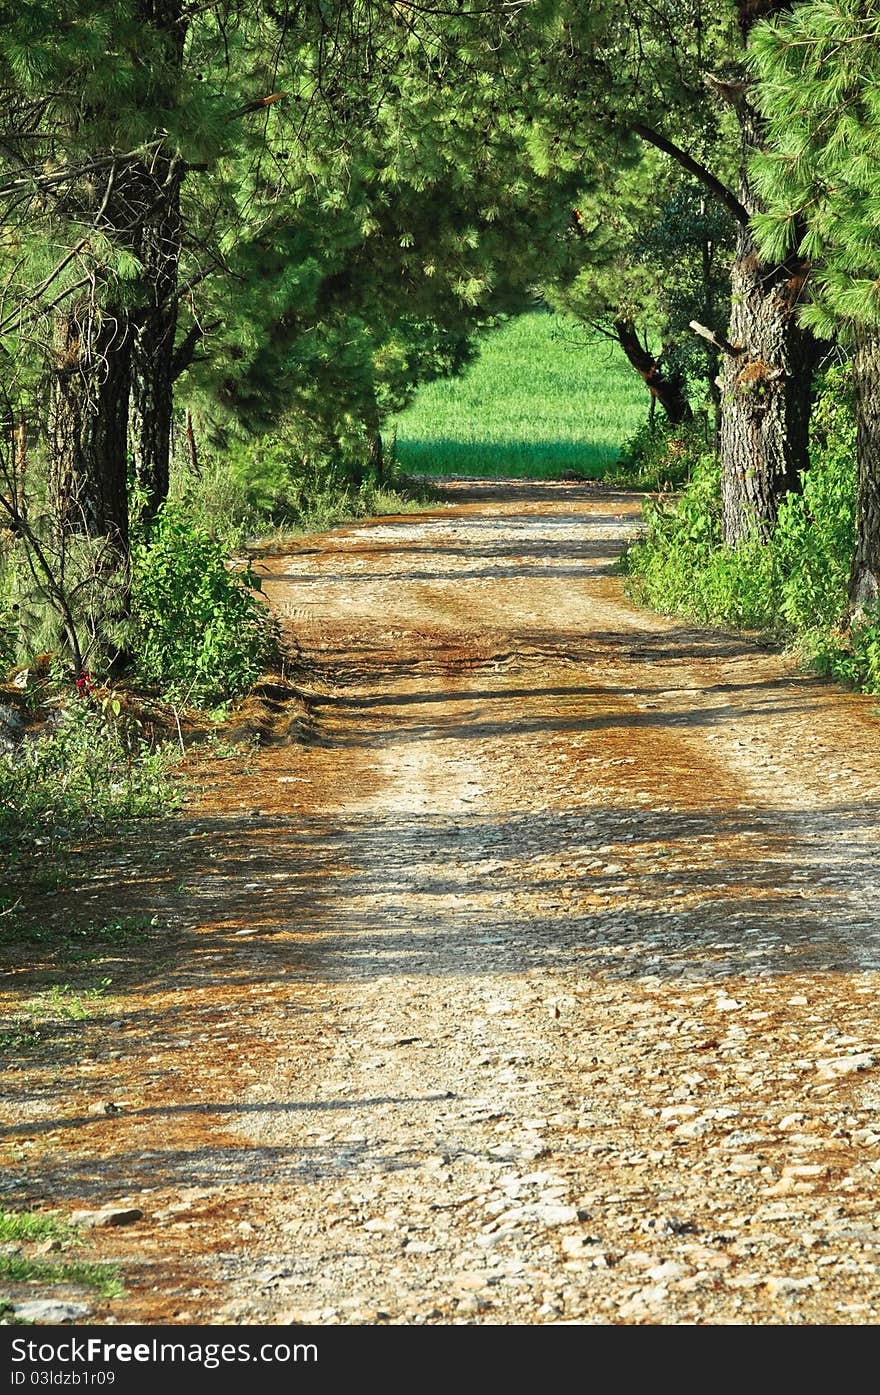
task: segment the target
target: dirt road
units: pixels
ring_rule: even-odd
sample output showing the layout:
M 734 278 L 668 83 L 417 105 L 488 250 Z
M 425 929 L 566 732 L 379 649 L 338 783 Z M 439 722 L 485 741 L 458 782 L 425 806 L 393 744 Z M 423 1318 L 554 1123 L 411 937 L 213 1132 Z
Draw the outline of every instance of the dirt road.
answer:
M 638 522 L 638 500 L 582 485 L 457 485 L 452 505 L 430 516 L 378 521 L 310 540 L 264 565 L 267 594 L 316 675 L 311 735 L 258 752 L 248 767 L 208 785 L 169 845 L 154 838 L 103 874 L 110 888 L 175 926 L 179 958 L 112 1004 L 77 1061 L 51 1078 L 35 1058 L 14 1126 L 16 1183 L 31 1199 L 70 1208 L 129 1203 L 145 1213 L 133 1226 L 89 1231 L 90 1252 L 121 1261 L 127 1295 L 96 1305 L 96 1321 L 323 1323 L 876 1323 L 880 1314 L 880 1074 L 877 778 L 880 726 L 870 701 L 843 694 L 747 639 L 685 628 L 631 606 L 612 563 Z

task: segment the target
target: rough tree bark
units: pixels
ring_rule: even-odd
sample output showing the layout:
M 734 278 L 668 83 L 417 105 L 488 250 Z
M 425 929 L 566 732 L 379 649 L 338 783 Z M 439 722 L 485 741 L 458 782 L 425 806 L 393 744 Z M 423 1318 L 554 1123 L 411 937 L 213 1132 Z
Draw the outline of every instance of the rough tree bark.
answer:
M 137 231 L 136 253 L 142 265 L 143 302 L 133 317 L 132 380 L 130 407 L 130 440 L 135 474 L 145 494 L 140 521 L 150 524 L 168 495 L 173 398 L 175 341 L 178 319 L 178 274 L 182 233 L 180 200 L 184 169 L 182 161 L 170 151 L 161 150 L 141 173 L 141 203 L 146 213 Z M 173 105 L 175 82 L 183 61 L 186 31 L 182 0 L 137 0 L 140 21 L 161 35 L 166 49 L 166 65 L 161 78 L 157 80 L 154 98 L 161 105 Z
M 53 513 L 60 533 L 81 534 L 94 538 L 106 537 L 123 556 L 128 549 L 127 432 L 132 332 L 124 311 L 88 308 L 61 317 L 56 324 L 49 418 L 49 443 Z
M 661 365 L 642 343 L 631 321 L 619 320 L 613 323 L 613 332 L 631 365 L 640 375 L 651 393 L 653 401 L 659 402 L 670 422 L 677 425 L 692 418 L 692 412 L 686 393 L 683 376 L 677 373 L 665 374 Z
M 149 525 L 168 496 L 174 373 L 175 338 L 178 318 L 178 270 L 181 242 L 180 193 L 182 174 L 180 161 L 164 156 L 157 161 L 161 169 L 153 169 L 150 176 L 154 186 L 153 213 L 141 229 L 138 254 L 143 267 L 144 304 L 133 315 L 132 378 L 129 431 L 135 475 L 145 495 L 140 518 Z
M 52 368 L 50 440 L 54 502 L 59 530 L 107 537 L 123 555 L 128 548 L 127 454 L 130 410 L 135 460 L 147 492 L 148 510 L 153 512 L 167 493 L 172 393 L 172 363 L 177 316 L 177 269 L 180 247 L 180 162 L 157 142 L 150 161 L 109 161 L 104 190 L 95 194 L 93 208 L 76 210 L 94 217 L 96 225 L 118 245 L 134 253 L 143 264 L 141 307 L 133 310 L 100 304 L 112 281 L 98 282 L 90 303 L 62 316 L 57 323 Z M 157 71 L 155 104 L 173 105 L 176 75 L 182 58 L 185 33 L 181 0 L 138 0 L 137 12 L 143 24 L 159 32 L 167 42 L 167 62 Z
M 772 533 L 783 497 L 800 486 L 799 475 L 808 466 L 808 440 L 813 372 L 820 352 L 813 334 L 798 324 L 796 309 L 808 267 L 795 259 L 776 266 L 761 262 L 748 221 L 760 206 L 749 179 L 749 160 L 761 143 L 761 118 L 748 100 L 748 81 L 710 80 L 715 95 L 731 104 L 739 125 L 741 140 L 740 192 L 738 196 L 689 153 L 654 128 L 636 122 L 631 129 L 644 140 L 667 153 L 704 184 L 711 196 L 730 212 L 739 227 L 732 274 L 732 313 L 721 373 L 721 450 L 724 538 L 733 546 L 754 535 L 767 539 Z M 792 6 L 775 0 L 737 0 L 737 16 L 743 43 L 747 46 L 752 27 L 760 20 Z
M 740 223 L 731 277 L 732 309 L 728 337 L 737 352 L 724 354 L 721 375 L 722 416 L 720 438 L 722 469 L 723 533 L 726 542 L 735 546 L 750 536 L 769 537 L 775 525 L 780 504 L 785 495 L 800 488 L 800 473 L 808 467 L 808 445 L 813 373 L 818 359 L 818 344 L 811 332 L 799 324 L 796 312 L 808 267 L 796 257 L 776 266 L 763 263 L 747 223 Z M 739 124 L 742 146 L 740 202 L 749 216 L 761 207 L 749 178 L 749 160 L 761 144 L 761 118 L 748 99 L 746 86 L 732 85 L 732 104 Z M 738 20 L 745 44 L 757 20 L 791 7 L 771 0 L 738 0 Z
M 857 473 L 858 479 L 855 526 L 855 546 L 850 579 L 850 604 L 855 613 L 876 605 L 880 593 L 880 335 L 866 333 L 857 346 L 853 367 L 857 432 Z
M 812 333 L 799 324 L 796 311 L 808 268 L 796 259 L 774 266 L 762 262 L 748 226 L 740 226 L 731 276 L 732 306 L 728 337 L 736 352 L 724 353 L 721 374 L 721 434 L 723 529 L 725 541 L 735 546 L 753 533 L 766 539 L 772 533 L 784 495 L 800 489 L 800 475 L 807 467 L 813 373 L 818 359 L 818 345 Z M 745 158 L 759 141 L 754 111 L 744 101 L 738 105 Z M 741 199 L 750 213 L 757 208 L 744 167 Z

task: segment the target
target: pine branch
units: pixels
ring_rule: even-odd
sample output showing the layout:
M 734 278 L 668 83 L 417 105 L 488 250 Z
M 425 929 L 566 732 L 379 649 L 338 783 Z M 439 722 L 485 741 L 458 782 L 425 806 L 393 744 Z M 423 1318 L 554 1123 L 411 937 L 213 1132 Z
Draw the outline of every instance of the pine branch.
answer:
M 50 191 L 55 187 L 83 177 L 88 174 L 116 165 L 122 165 L 143 159 L 146 151 L 152 148 L 154 142 L 139 150 L 131 151 L 124 154 L 112 154 L 100 157 L 78 164 L 66 166 L 54 171 L 40 172 L 35 169 L 21 177 L 10 181 L 0 187 L 0 198 L 16 193 L 21 190 Z
M 175 350 L 173 355 L 171 367 L 171 375 L 172 381 L 176 381 L 192 364 L 196 359 L 197 350 L 203 339 L 221 325 L 222 321 L 218 319 L 203 326 L 197 324 L 192 326 Z
M 285 99 L 288 94 L 283 92 L 278 92 L 270 95 L 252 100 L 230 113 L 230 119 L 235 119 L 251 113 L 258 112 L 281 100 Z
M 66 268 L 88 245 L 88 239 L 83 239 L 73 247 L 41 284 L 32 291 L 11 311 L 0 321 L 0 333 L 3 332 L 21 316 L 25 305 L 32 305 L 39 302 L 40 298 Z M 45 309 L 40 312 L 45 314 Z M 58 304 L 57 300 L 52 304 Z
M 639 138 L 669 155 L 704 185 L 740 225 L 745 226 L 749 224 L 750 215 L 744 206 L 732 191 L 703 165 L 687 152 L 653 128 L 641 123 L 634 123 L 631 128 Z

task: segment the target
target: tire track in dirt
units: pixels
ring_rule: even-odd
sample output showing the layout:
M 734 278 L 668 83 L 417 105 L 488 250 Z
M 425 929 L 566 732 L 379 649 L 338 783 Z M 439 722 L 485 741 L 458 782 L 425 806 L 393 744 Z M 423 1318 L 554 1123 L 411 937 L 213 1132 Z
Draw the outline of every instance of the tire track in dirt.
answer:
M 880 1244 L 873 1199 L 880 1162 L 877 995 L 877 727 L 869 703 L 806 677 L 747 638 L 690 629 L 630 606 L 612 564 L 637 517 L 637 500 L 586 486 L 470 485 L 453 486 L 451 509 L 337 531 L 265 564 L 267 593 L 322 679 L 315 696 L 317 743 L 261 751 L 250 773 L 216 784 L 187 819 L 177 856 L 189 893 L 189 970 L 155 989 L 116 1070 L 138 1105 L 109 1125 L 51 1121 L 68 1152 L 43 1154 L 43 1189 L 74 1204 L 132 1195 L 148 1213 L 141 1233 L 101 1238 L 104 1253 L 123 1258 L 131 1292 L 103 1310 L 124 1320 L 302 1322 L 876 1322 Z M 178 1034 L 148 1067 L 170 1015 Z
M 411 540 L 382 554 L 380 585 L 352 533 L 339 552 L 324 606 L 355 621 L 352 645 L 363 635 L 360 606 L 391 620 L 389 653 L 374 656 L 374 681 L 349 693 L 352 736 L 339 732 L 330 744 L 353 764 L 372 754 L 370 793 L 347 806 L 368 814 L 369 833 L 350 831 L 347 846 L 359 893 L 350 907 L 360 929 L 378 915 L 382 928 L 370 962 L 352 970 L 363 986 L 350 1002 L 344 1066 L 330 1084 L 345 1093 L 353 1071 L 377 1072 L 396 1105 L 379 1106 L 379 1139 L 374 1105 L 356 1109 L 353 1134 L 325 1142 L 380 1153 L 323 1196 L 321 1212 L 334 1218 L 317 1247 L 308 1244 L 309 1222 L 288 1222 L 299 1241 L 297 1265 L 281 1265 L 257 1311 L 276 1319 L 429 1321 L 472 1320 L 679 1320 L 742 1311 L 754 1290 L 759 1313 L 790 1312 L 772 1301 L 779 1274 L 716 1294 L 731 1253 L 680 1238 L 673 1258 L 637 1248 L 619 1253 L 582 1231 L 595 1215 L 592 1169 L 571 1161 L 596 1146 L 578 1087 L 586 1064 L 599 1065 L 583 981 L 708 983 L 724 1012 L 751 981 L 861 968 L 870 949 L 870 924 L 846 924 L 839 904 L 840 868 L 832 869 L 834 924 L 814 875 L 827 861 L 836 808 L 824 819 L 801 804 L 824 795 L 814 775 L 785 785 L 763 762 L 804 767 L 804 737 L 823 701 L 863 725 L 863 706 L 796 677 L 743 640 L 687 632 L 621 605 L 601 522 L 573 568 L 583 517 L 504 520 L 497 525 L 410 525 L 378 532 Z M 699 1080 L 670 1090 L 654 1060 L 655 1085 L 637 1093 L 640 1134 L 606 1147 L 629 1169 L 652 1168 L 645 1123 L 672 1107 L 685 1144 L 693 1110 L 692 1142 L 719 1129 L 687 1101 Z M 627 1057 L 616 1022 L 611 1081 L 600 1071 L 605 1121 Z M 743 1047 L 752 1111 L 768 1103 L 767 1081 Z M 651 1203 L 671 1190 L 655 1182 L 634 1228 L 661 1226 Z M 450 1240 L 438 1239 L 437 1222 L 449 1210 L 464 1213 Z M 610 1017 L 639 1010 L 629 990 L 617 988 Z M 518 1035 L 512 1055 L 496 1051 L 501 1022 Z M 431 552 L 434 575 L 411 569 L 412 552 Z M 655 1139 L 653 1166 L 667 1162 L 665 1127 Z M 795 1274 L 791 1292 L 803 1306 L 814 1291 Z M 399 990 L 415 995 L 401 1018 L 391 1006 Z M 683 1220 L 681 1234 L 710 1234 L 714 1228 Z M 789 1048 L 800 1048 L 783 1011 L 780 1026 Z M 748 1015 L 771 1023 L 763 994 Z M 431 1082 L 428 1100 L 413 1097 L 413 1080 Z M 418 665 L 387 681 L 421 645 Z M 324 945 L 329 957 L 344 952 L 331 931 Z M 547 1244 L 558 1225 L 566 1228 L 561 1249 Z M 752 1154 L 733 1163 L 751 1177 Z M 275 1136 L 271 1114 L 255 1132 Z M 561 1138 L 548 1142 L 548 1110 Z M 456 558 L 446 579 L 437 558 Z M 443 1003 L 421 990 L 439 984 Z M 291 1088 L 289 1072 L 269 1092 Z

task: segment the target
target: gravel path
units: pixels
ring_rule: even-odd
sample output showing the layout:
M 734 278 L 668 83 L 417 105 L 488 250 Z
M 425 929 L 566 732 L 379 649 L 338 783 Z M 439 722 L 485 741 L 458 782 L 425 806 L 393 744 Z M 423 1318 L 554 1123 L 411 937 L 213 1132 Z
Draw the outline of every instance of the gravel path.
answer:
M 113 1087 L 130 1101 L 114 1120 L 87 1116 L 109 1058 L 98 1047 L 84 1063 L 86 1097 L 71 1089 L 66 1116 L 36 1093 L 27 1119 L 51 1123 L 40 1156 L 42 1195 L 72 1206 L 137 1203 L 142 1222 L 94 1233 L 98 1252 L 122 1261 L 129 1293 L 100 1307 L 98 1321 L 317 1323 L 875 1323 L 880 1315 L 880 1231 L 875 1212 L 880 1156 L 880 1074 L 877 784 L 880 727 L 867 700 L 839 693 L 745 638 L 684 628 L 626 603 L 612 561 L 637 525 L 638 501 L 592 487 L 470 484 L 452 487 L 453 506 L 430 516 L 373 522 L 319 538 L 265 564 L 267 593 L 317 675 L 312 741 L 260 751 L 248 773 L 216 781 L 185 821 L 174 857 L 188 894 L 180 926 L 190 957 L 119 1024 Z

